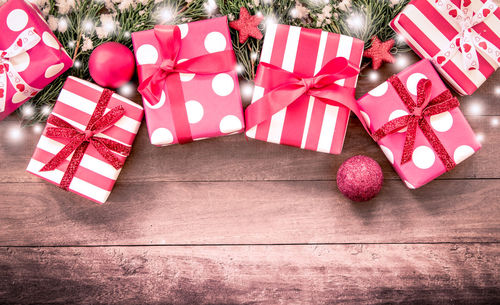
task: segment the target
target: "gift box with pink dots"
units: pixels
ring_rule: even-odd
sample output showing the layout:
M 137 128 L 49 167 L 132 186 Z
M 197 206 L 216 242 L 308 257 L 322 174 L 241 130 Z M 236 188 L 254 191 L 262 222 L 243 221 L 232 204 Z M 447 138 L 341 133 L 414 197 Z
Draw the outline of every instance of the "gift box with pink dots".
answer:
M 236 61 L 232 46 L 226 16 L 174 26 L 156 26 L 150 30 L 132 33 L 132 38 L 134 47 L 140 85 L 138 89 L 143 97 L 146 119 L 151 143 L 158 146 L 183 143 L 242 132 L 244 127 L 243 111 L 236 69 Z
M 36 6 L 26 1 L 20 0 L 11 0 L 0 7 L 0 16 L 2 33 L 0 37 L 0 121 L 14 111 L 60 75 L 72 66 L 72 61 L 52 32 Z
M 383 83 L 369 92 L 358 101 L 360 113 L 360 119 L 364 119 L 365 124 L 387 158 L 406 185 L 411 189 L 420 187 L 446 172 L 453 169 L 456 165 L 472 155 L 481 147 L 473 131 L 460 110 L 457 98 L 453 96 L 441 80 L 430 61 L 426 60 L 421 60 Z
M 423 58 L 431 59 L 436 68 L 450 85 L 461 95 L 470 95 L 487 80 L 500 65 L 500 10 L 494 0 L 414 0 L 391 22 L 391 27 L 402 36 L 415 52 Z

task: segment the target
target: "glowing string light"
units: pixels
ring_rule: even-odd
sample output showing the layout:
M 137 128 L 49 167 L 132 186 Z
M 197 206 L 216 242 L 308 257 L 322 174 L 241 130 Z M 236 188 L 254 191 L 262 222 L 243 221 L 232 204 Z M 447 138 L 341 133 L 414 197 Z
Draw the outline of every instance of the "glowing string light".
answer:
M 33 106 L 27 105 L 26 105 L 22 107 L 21 112 L 23 117 L 25 118 L 29 118 L 34 115 L 34 110 Z
M 253 94 L 253 88 L 254 88 L 252 84 L 248 82 L 247 82 L 243 84 L 242 83 L 241 90 L 241 94 L 243 98 L 247 99 L 251 99 L 251 98 Z
M 482 105 L 478 102 L 472 102 L 474 103 L 470 103 L 469 110 L 469 112 L 473 115 L 479 115 L 481 114 L 483 109 Z
M 51 113 L 52 109 L 49 105 L 46 105 L 41 108 L 41 112 L 44 116 L 48 116 Z
M 237 64 L 235 68 L 235 69 L 238 74 L 242 74 L 245 70 L 243 66 L 244 65 L 238 64 Z
M 371 72 L 368 76 L 370 81 L 377 81 L 379 78 L 379 74 L 376 72 L 375 71 Z
M 132 83 L 127 83 L 125 84 L 119 88 L 118 89 L 118 93 L 123 96 L 127 97 L 131 97 L 134 96 L 136 89 L 135 85 Z
M 85 21 L 84 19 L 82 26 L 84 30 L 84 31 L 88 32 L 88 33 L 93 31 L 94 27 L 94 23 L 90 20 L 86 19 Z
M 37 134 L 40 134 L 42 130 L 42 126 L 39 124 L 37 124 L 33 126 L 33 132 Z
M 499 121 L 498 118 L 492 118 L 491 121 L 491 126 L 495 127 L 499 125 Z
M 354 29 L 357 30 L 361 29 L 364 25 L 364 21 L 363 17 L 359 14 L 358 13 L 354 13 L 346 20 L 349 26 Z
M 10 141 L 14 143 L 18 142 L 23 138 L 23 134 L 22 129 L 21 127 L 17 125 L 14 125 L 10 127 L 7 132 L 7 137 Z

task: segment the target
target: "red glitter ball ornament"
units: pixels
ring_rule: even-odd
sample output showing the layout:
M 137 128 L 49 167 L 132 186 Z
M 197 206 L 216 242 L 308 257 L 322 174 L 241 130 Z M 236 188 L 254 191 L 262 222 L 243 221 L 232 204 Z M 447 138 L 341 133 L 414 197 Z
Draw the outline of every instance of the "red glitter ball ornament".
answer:
M 340 167 L 337 173 L 337 185 L 341 193 L 348 198 L 358 202 L 367 201 L 375 197 L 381 190 L 383 183 L 383 176 L 382 169 L 376 161 L 369 157 L 360 155 L 347 159 Z

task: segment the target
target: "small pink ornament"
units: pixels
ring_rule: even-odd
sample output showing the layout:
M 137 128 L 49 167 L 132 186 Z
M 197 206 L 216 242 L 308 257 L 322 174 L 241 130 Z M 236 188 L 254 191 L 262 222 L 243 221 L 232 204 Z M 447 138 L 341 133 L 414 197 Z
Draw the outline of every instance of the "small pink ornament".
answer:
M 89 59 L 89 72 L 94 81 L 101 86 L 115 89 L 130 81 L 135 71 L 135 62 L 133 54 L 126 46 L 116 42 L 107 42 L 94 49 Z
M 337 184 L 341 193 L 348 198 L 354 201 L 367 201 L 375 197 L 381 190 L 383 182 L 383 175 L 380 165 L 374 160 L 366 156 L 359 155 L 347 159 L 340 167 L 337 173 Z

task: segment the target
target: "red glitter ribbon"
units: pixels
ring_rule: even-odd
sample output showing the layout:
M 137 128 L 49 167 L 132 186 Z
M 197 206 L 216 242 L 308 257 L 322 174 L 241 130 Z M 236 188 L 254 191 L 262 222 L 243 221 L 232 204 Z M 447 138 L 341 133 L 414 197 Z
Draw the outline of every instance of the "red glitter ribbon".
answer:
M 69 155 L 73 154 L 59 186 L 63 189 L 67 190 L 88 147 L 90 143 L 114 168 L 119 169 L 123 166 L 123 162 L 114 155 L 113 151 L 128 157 L 131 148 L 112 140 L 95 136 L 98 134 L 111 127 L 124 116 L 125 112 L 124 108 L 120 106 L 115 107 L 104 115 L 105 110 L 112 95 L 113 91 L 105 89 L 102 94 L 84 132 L 79 130 L 64 120 L 51 114 L 47 122 L 58 127 L 50 127 L 46 128 L 45 135 L 50 138 L 62 138 L 71 140 L 39 171 L 47 171 L 54 170 L 64 162 Z
M 248 130 L 270 119 L 274 114 L 296 102 L 300 97 L 305 95 L 312 96 L 327 104 L 335 106 L 346 107 L 353 111 L 357 116 L 361 118 L 359 109 L 354 98 L 354 88 L 342 86 L 335 83 L 335 81 L 355 76 L 359 73 L 359 68 L 343 57 L 337 57 L 328 62 L 317 74 L 312 77 L 305 77 L 296 73 L 289 72 L 278 67 L 267 63 L 261 63 L 258 71 L 262 76 L 262 82 L 266 88 L 273 88 L 260 99 L 248 106 L 245 111 L 247 131 Z M 360 121 L 364 124 L 364 120 Z
M 181 44 L 181 37 L 179 27 L 170 25 L 164 26 L 157 25 L 154 29 L 154 33 L 160 45 L 161 60 L 159 64 L 138 66 L 144 73 L 150 76 L 143 80 L 139 86 L 138 90 L 150 104 L 155 105 L 161 100 L 163 90 L 166 87 L 177 137 L 180 144 L 191 142 L 193 141 L 189 123 L 185 106 L 185 99 L 181 89 L 182 87 L 179 73 L 192 73 L 200 75 L 208 75 L 230 71 L 234 69 L 236 65 L 236 60 L 232 50 L 227 50 L 204 55 L 181 62 L 177 59 Z
M 439 114 L 453 109 L 459 106 L 459 101 L 447 90 L 431 100 L 430 98 L 431 94 L 432 82 L 427 79 L 420 80 L 417 86 L 417 101 L 415 102 L 399 78 L 394 75 L 389 80 L 405 105 L 409 111 L 409 114 L 390 121 L 386 123 L 373 134 L 373 138 L 377 141 L 404 128 L 407 128 L 402 157 L 401 164 L 409 162 L 412 158 L 417 130 L 418 126 L 448 171 L 452 169 L 456 166 L 454 161 L 450 156 L 426 119 L 426 117 Z

